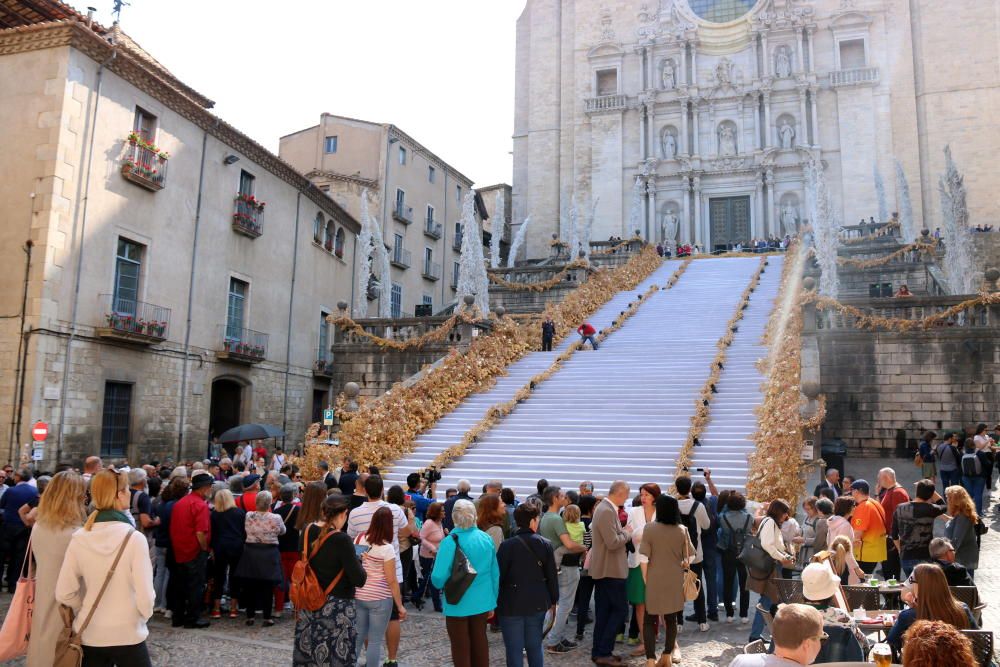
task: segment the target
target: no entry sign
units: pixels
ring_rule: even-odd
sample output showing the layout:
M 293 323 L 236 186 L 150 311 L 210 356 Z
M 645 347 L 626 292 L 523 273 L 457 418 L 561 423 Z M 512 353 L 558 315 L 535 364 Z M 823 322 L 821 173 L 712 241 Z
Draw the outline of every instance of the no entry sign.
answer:
M 48 432 L 48 425 L 42 421 L 37 421 L 32 429 L 32 436 L 34 441 L 38 441 L 40 442 L 46 440 Z

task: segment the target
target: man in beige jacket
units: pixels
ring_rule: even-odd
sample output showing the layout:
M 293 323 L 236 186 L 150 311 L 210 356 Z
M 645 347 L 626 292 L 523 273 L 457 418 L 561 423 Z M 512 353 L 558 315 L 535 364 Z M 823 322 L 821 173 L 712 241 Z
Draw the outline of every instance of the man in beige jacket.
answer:
M 625 664 L 620 656 L 613 655 L 615 637 L 618 627 L 626 621 L 628 610 L 626 594 L 627 560 L 626 546 L 630 540 L 630 534 L 622 527 L 617 510 L 627 502 L 631 490 L 625 481 L 614 481 L 607 495 L 595 508 L 591 525 L 593 543 L 590 556 L 589 571 L 595 585 L 595 615 L 592 660 L 597 665 L 615 666 Z

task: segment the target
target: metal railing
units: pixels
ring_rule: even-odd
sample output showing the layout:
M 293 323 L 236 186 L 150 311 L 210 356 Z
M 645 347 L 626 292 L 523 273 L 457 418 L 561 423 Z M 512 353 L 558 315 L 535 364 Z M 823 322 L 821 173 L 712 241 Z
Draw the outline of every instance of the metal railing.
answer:
M 233 227 L 235 231 L 242 233 L 253 238 L 259 237 L 262 233 L 264 208 L 262 204 L 247 200 L 244 195 L 238 195 L 236 199 L 236 208 L 233 218 Z
M 437 263 L 429 262 L 425 260 L 423 264 L 423 270 L 422 274 L 424 278 L 436 281 L 440 279 L 441 275 L 441 264 Z
M 159 190 L 165 187 L 168 160 L 163 155 L 137 143 L 129 142 L 127 148 L 122 168 L 122 172 L 125 178 L 151 190 Z
M 393 218 L 407 225 L 413 223 L 413 208 L 402 205 L 397 205 L 393 211 Z
M 867 67 L 833 71 L 830 75 L 831 86 L 836 87 L 865 84 L 871 84 L 878 83 L 879 79 L 879 71 L 877 67 Z
M 313 370 L 316 375 L 328 376 L 332 376 L 333 372 L 333 354 L 328 347 L 318 347 L 314 356 L 314 363 Z
M 101 298 L 104 308 L 105 326 L 114 332 L 162 340 L 167 338 L 171 313 L 171 309 L 135 300 L 118 297 L 112 294 L 103 294 Z
M 222 351 L 228 358 L 240 359 L 250 361 L 263 361 L 266 357 L 269 334 L 258 332 L 247 328 L 226 324 L 220 326 L 222 343 Z
M 443 233 L 443 228 L 441 223 L 435 223 L 433 218 L 427 218 L 425 222 L 424 233 L 429 237 L 436 239 L 440 239 Z
M 625 109 L 627 102 L 627 95 L 607 95 L 585 99 L 585 108 L 586 112 L 612 111 Z
M 390 258 L 390 263 L 399 268 L 406 269 L 411 266 L 411 252 L 399 246 L 393 248 Z

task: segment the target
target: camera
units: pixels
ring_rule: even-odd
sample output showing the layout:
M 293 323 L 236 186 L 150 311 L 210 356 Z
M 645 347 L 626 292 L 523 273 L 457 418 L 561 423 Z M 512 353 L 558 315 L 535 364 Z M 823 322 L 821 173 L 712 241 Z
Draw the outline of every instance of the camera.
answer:
M 429 485 L 433 484 L 442 479 L 442 473 L 437 470 L 436 466 L 429 466 L 424 472 L 423 476 L 429 487 Z

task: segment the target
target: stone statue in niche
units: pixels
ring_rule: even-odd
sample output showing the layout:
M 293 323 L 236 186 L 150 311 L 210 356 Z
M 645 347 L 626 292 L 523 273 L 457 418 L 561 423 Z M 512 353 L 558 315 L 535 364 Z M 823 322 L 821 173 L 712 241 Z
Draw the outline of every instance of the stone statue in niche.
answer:
M 781 211 L 780 219 L 784 233 L 787 235 L 792 236 L 796 235 L 796 229 L 798 217 L 798 212 L 796 207 L 790 202 L 786 202 Z
M 776 55 L 776 62 L 775 72 L 778 78 L 788 78 L 791 74 L 791 59 L 787 47 L 783 45 L 778 48 Z
M 672 247 L 676 243 L 676 239 L 679 228 L 679 221 L 678 217 L 674 211 L 668 211 L 663 217 L 661 225 L 664 241 Z
M 663 61 L 661 79 L 663 90 L 670 90 L 675 88 L 676 84 L 676 74 L 674 62 L 671 58 Z
M 783 149 L 792 149 L 795 136 L 795 131 L 790 122 L 786 119 L 785 119 L 779 129 L 779 133 L 780 147 Z
M 731 85 L 733 78 L 733 64 L 728 58 L 723 57 L 716 66 L 716 77 L 718 84 L 722 85 L 723 84 Z
M 735 156 L 737 152 L 736 138 L 734 129 L 730 125 L 726 124 L 719 127 L 719 155 L 724 156 Z
M 661 146 L 662 154 L 664 159 L 675 159 L 677 152 L 677 144 L 673 133 L 669 130 L 664 130 L 661 139 Z

